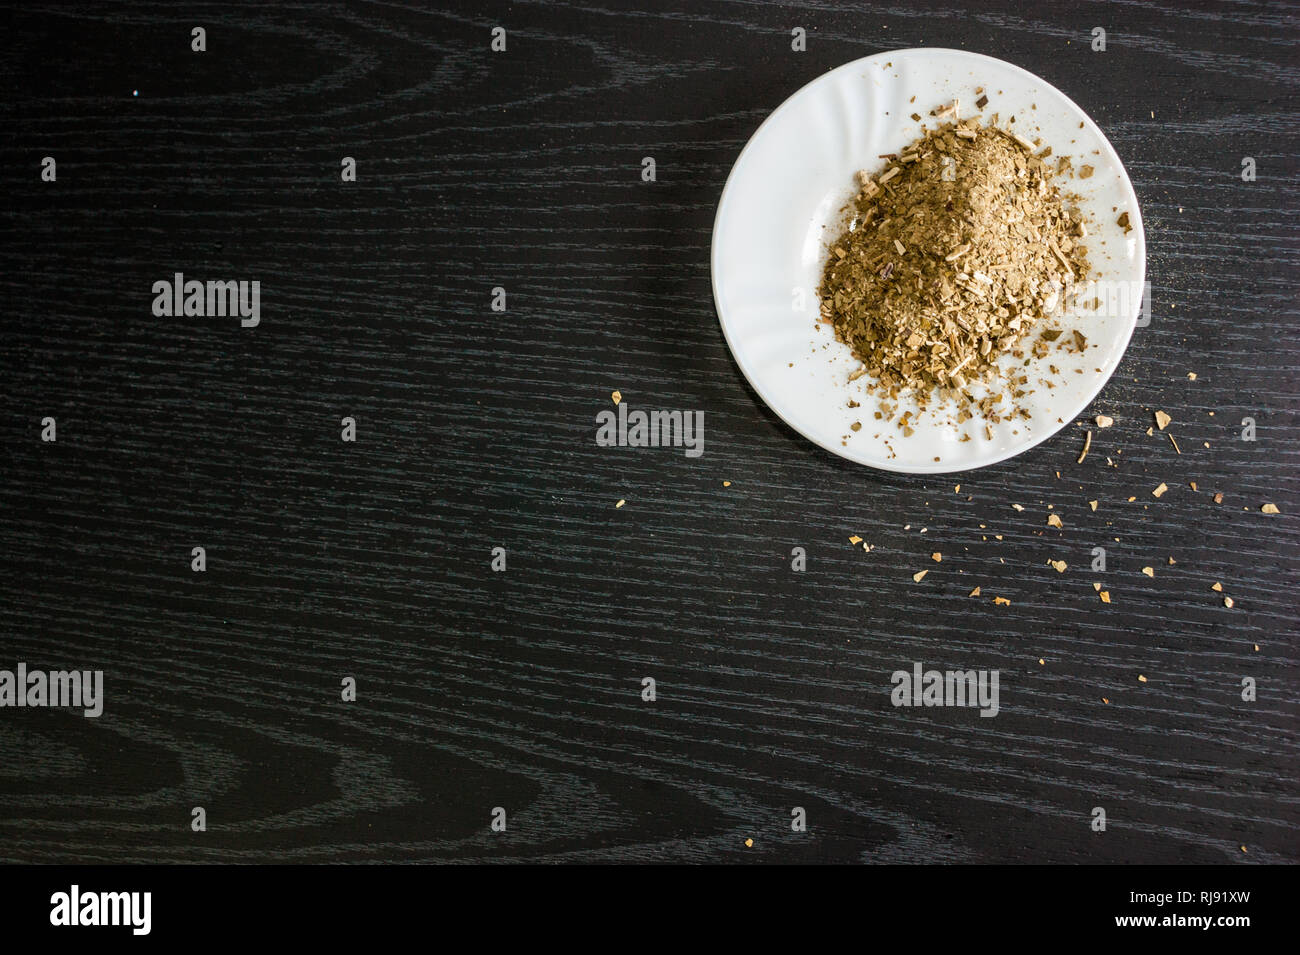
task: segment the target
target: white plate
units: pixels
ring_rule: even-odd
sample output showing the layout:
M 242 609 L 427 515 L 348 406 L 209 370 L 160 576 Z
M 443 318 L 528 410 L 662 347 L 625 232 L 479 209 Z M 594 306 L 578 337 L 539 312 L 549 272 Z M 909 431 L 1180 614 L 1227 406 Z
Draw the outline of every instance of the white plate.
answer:
M 1136 196 L 1117 154 L 1095 124 L 1067 96 L 1022 68 L 982 55 L 948 49 L 912 49 L 879 54 L 849 63 L 810 82 L 778 107 L 755 132 L 735 163 L 720 200 L 713 233 L 712 273 L 715 301 L 727 344 L 746 378 L 768 406 L 798 432 L 835 454 L 876 468 L 909 473 L 951 472 L 995 464 L 1039 444 L 1080 415 L 1115 371 L 1136 325 L 1145 275 L 1145 238 Z M 1033 417 L 994 425 L 994 439 L 985 439 L 983 418 L 976 417 L 962 427 L 951 424 L 953 407 L 936 404 L 917 421 L 912 437 L 903 437 L 896 425 L 874 420 L 877 401 L 866 393 L 867 377 L 849 384 L 848 375 L 858 364 L 828 326 L 817 323 L 819 305 L 816 293 L 828 248 L 842 224 L 841 210 L 854 194 L 857 169 L 881 170 L 880 154 L 895 153 L 919 135 L 930 110 L 960 98 L 962 116 L 1000 114 L 1000 125 L 1052 146 L 1054 156 L 1069 155 L 1076 168 L 1089 163 L 1096 171 L 1090 179 L 1057 177 L 1065 190 L 1079 192 L 1089 232 L 1085 245 L 1109 307 L 1098 312 L 1066 311 L 1058 320 L 1068 330 L 1077 326 L 1090 343 L 1083 356 L 1055 348 L 1027 368 L 1033 393 L 1019 402 Z M 982 111 L 975 110 L 976 87 L 983 87 L 990 100 Z M 1125 234 L 1115 219 L 1127 210 L 1133 230 Z M 1055 382 L 1055 389 L 1039 384 L 1040 376 Z M 1067 450 L 1072 459 L 1080 450 L 1073 441 Z M 1049 376 L 1048 362 L 1061 372 Z

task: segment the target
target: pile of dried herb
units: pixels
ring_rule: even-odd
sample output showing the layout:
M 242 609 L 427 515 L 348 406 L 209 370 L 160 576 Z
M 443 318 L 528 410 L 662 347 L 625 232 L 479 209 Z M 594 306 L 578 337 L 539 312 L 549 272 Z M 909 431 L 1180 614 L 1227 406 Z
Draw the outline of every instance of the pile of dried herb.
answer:
M 942 123 L 889 160 L 880 175 L 858 174 L 862 188 L 849 209 L 848 228 L 832 245 L 819 290 L 822 317 L 862 363 L 850 380 L 866 374 L 876 380 L 870 387 L 892 401 L 910 390 L 922 408 L 933 393 L 957 399 L 962 422 L 973 416 L 972 407 L 993 422 L 1011 414 L 993 378 L 998 360 L 1010 352 L 1022 358 L 1020 345 L 1088 276 L 1090 269 L 1082 238 L 1087 234 L 1080 214 L 1069 209 L 1053 178 L 1070 167 L 1067 159 L 1045 162 L 1051 152 L 996 126 L 996 115 L 988 127 L 973 118 Z M 977 380 L 990 381 L 992 394 L 977 400 L 968 387 Z M 956 103 L 935 113 L 955 117 Z M 1022 376 L 1007 383 L 1013 390 L 1026 379 Z

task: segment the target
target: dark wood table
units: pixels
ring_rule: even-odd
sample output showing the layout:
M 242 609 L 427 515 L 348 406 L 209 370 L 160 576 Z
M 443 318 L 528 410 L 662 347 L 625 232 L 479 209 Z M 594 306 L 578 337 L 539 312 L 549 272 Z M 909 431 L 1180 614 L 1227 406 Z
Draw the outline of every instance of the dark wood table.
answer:
M 1297 434 L 1297 4 L 1115 2 L 902 4 L 874 9 L 710 1 L 639 10 L 554 3 L 278 5 L 38 4 L 7 12 L 3 45 L 3 274 L 0 667 L 103 670 L 104 715 L 32 708 L 0 710 L 0 859 L 13 862 L 278 861 L 1294 862 L 1298 859 Z M 784 97 L 830 68 L 873 52 L 917 46 L 962 48 L 1010 60 L 1058 86 L 1097 120 L 1128 166 L 1146 218 L 1153 314 L 1092 410 L 1116 418 L 1079 466 L 1079 426 L 998 467 L 931 479 L 871 472 L 811 446 L 759 402 L 728 355 L 710 296 L 709 240 L 719 190 L 745 140 Z M 705 452 L 597 447 L 594 420 L 617 389 L 634 407 L 704 411 Z M 915 664 L 1001 672 L 1001 713 L 892 707 L 890 674 Z M 153 315 L 152 284 L 174 275 L 261 282 L 260 319 Z M 1173 416 L 1167 433 L 1146 434 L 1156 408 Z M 1089 570 L 1096 546 L 1107 548 L 1107 572 Z

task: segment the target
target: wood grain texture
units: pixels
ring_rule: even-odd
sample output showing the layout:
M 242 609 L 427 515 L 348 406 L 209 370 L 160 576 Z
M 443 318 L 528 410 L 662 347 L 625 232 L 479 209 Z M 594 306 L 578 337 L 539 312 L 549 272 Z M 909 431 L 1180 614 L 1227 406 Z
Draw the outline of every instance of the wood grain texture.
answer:
M 0 38 L 3 275 L 0 666 L 103 668 L 108 702 L 98 721 L 47 710 L 0 710 L 0 858 L 7 862 L 286 861 L 1292 862 L 1300 860 L 1297 415 L 1297 4 L 913 3 L 871 7 L 708 1 L 650 8 L 561 4 L 35 4 L 7 12 Z M 729 357 L 713 311 L 707 258 L 716 199 L 739 149 L 771 109 L 808 80 L 859 55 L 920 45 L 969 49 L 1013 61 L 1057 85 L 1096 119 L 1130 169 L 1147 226 L 1154 313 L 1093 410 L 1117 418 L 1080 466 L 1078 429 L 997 467 L 937 480 L 872 473 L 804 442 L 760 403 Z M 633 407 L 705 410 L 705 454 L 595 446 L 594 417 L 617 387 Z M 891 707 L 889 674 L 913 664 L 1002 671 L 1001 713 Z M 173 274 L 262 281 L 262 322 L 152 317 L 150 285 Z M 1146 432 L 1154 407 L 1169 411 L 1182 452 Z M 492 806 L 509 810 L 507 833 L 488 831 Z M 358 159 L 358 182 L 338 181 L 342 156 Z M 42 156 L 57 157 L 58 183 L 39 181 Z M 192 546 L 207 547 L 208 573 L 189 571 Z M 1097 545 L 1109 550 L 1105 576 L 1086 569 Z M 489 52 L 491 26 L 508 29 L 507 52 Z M 790 807 L 807 808 L 809 832 L 791 832 Z M 57 444 L 38 439 L 44 415 L 58 418 Z M 206 27 L 208 52 L 190 52 L 190 27 Z M 508 572 L 488 570 L 495 545 L 508 547 Z M 338 439 L 343 415 L 358 421 L 356 445 Z M 192 806 L 208 810 L 208 832 L 190 832 Z M 808 29 L 807 52 L 790 51 L 791 27 Z M 346 675 L 359 681 L 357 703 L 338 700 Z M 1088 49 L 1094 25 L 1109 32 L 1105 54 Z M 1258 442 L 1238 440 L 1244 416 L 1258 421 Z M 641 157 L 656 158 L 658 182 L 641 182 Z M 508 289 L 507 313 L 488 309 L 496 285 Z M 1258 680 L 1258 702 L 1241 701 L 1242 677 Z M 1110 829 L 1092 833 L 1089 811 L 1101 805 Z M 1245 155 L 1258 160 L 1257 182 L 1239 179 Z M 794 546 L 807 548 L 807 572 L 790 571 Z M 657 680 L 658 701 L 641 702 L 642 677 Z

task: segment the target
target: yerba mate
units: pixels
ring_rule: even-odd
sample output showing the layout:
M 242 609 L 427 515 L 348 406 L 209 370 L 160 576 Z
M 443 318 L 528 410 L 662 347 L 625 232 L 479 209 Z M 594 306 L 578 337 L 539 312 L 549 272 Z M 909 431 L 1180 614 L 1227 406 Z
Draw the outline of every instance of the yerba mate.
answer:
M 1024 344 L 1089 276 L 1090 268 L 1083 240 L 1087 233 L 1081 214 L 1067 207 L 1066 197 L 1052 179 L 1071 168 L 1067 158 L 1046 162 L 1051 152 L 996 126 L 997 116 L 985 127 L 975 118 L 943 123 L 888 159 L 886 168 L 875 177 L 860 171 L 861 189 L 849 208 L 847 228 L 832 244 L 819 289 L 822 317 L 862 363 L 849 380 L 868 374 L 889 418 L 895 410 L 889 403 L 910 392 L 922 409 L 935 395 L 957 402 L 959 423 L 978 413 L 993 423 L 1018 413 L 1013 408 L 1028 379 L 1018 368 L 999 371 L 999 361 L 1009 354 L 1024 359 Z M 1055 328 L 1032 346 L 1040 358 L 1061 333 Z M 978 380 L 988 386 L 986 395 L 976 399 L 969 386 Z M 905 436 L 911 432 L 909 411 L 898 420 Z M 940 117 L 957 113 L 955 104 L 934 113 Z M 1085 348 L 1086 338 L 1076 331 L 1076 347 Z

